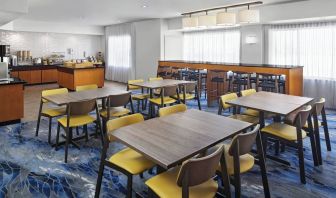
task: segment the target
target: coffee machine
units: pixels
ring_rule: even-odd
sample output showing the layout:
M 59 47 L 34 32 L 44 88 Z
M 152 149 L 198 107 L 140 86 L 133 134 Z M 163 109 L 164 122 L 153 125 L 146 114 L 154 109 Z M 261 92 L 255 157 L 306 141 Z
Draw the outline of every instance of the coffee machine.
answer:
M 4 62 L 8 64 L 9 66 L 10 62 L 10 45 L 0 45 L 0 62 Z

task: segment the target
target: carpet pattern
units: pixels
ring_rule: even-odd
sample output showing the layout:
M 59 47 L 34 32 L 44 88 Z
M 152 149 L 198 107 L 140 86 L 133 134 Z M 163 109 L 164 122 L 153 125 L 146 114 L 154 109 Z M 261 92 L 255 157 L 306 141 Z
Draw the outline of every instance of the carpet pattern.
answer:
M 64 162 L 64 150 L 62 146 L 58 151 L 51 148 L 47 141 L 48 121 L 43 119 L 41 123 L 39 136 L 35 137 L 36 122 L 30 122 L 0 127 L 0 197 L 93 197 L 100 159 L 101 146 L 100 139 L 90 139 L 88 143 L 84 140 L 79 142 L 81 149 L 79 150 L 73 147 L 69 148 L 69 161 L 66 165 Z M 327 116 L 332 144 L 332 152 L 327 152 L 324 140 L 324 135 L 321 130 L 323 157 L 323 165 L 319 167 L 313 167 L 309 138 L 304 141 L 305 151 L 305 161 L 307 182 L 306 186 L 301 184 L 299 178 L 299 170 L 298 159 L 295 150 L 288 149 L 279 156 L 291 162 L 290 167 L 267 160 L 267 173 L 272 197 L 336 197 L 336 180 L 334 176 L 336 172 L 336 111 L 329 111 Z M 126 177 L 117 171 L 105 169 L 101 193 L 101 197 L 109 197 L 116 198 L 125 196 L 126 188 Z M 252 170 L 242 176 L 242 191 L 243 197 L 263 197 L 263 189 L 259 169 L 256 165 Z M 137 176 L 134 179 L 134 190 L 146 195 L 147 188 L 143 183 L 153 175 L 145 173 L 144 180 Z M 110 147 L 109 154 L 114 153 L 123 148 L 124 146 L 118 143 L 113 143 Z M 206 101 L 202 99 L 202 106 L 203 110 L 214 113 L 217 113 L 217 107 L 206 107 Z M 55 141 L 56 129 L 56 123 L 54 120 L 52 131 L 53 142 Z M 189 102 L 189 108 L 197 108 L 197 102 Z M 89 126 L 89 132 L 94 133 L 94 126 Z M 230 115 L 229 111 L 223 114 Z

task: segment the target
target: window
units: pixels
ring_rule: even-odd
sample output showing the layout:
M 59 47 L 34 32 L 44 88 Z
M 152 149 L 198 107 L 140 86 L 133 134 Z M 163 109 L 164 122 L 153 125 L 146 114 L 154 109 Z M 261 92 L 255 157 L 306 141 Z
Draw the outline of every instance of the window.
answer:
M 116 67 L 127 68 L 131 67 L 131 36 L 129 35 L 119 35 L 117 36 L 109 36 L 108 41 L 108 51 L 109 55 L 108 56 L 108 60 L 109 66 Z
M 312 24 L 280 25 L 271 26 L 266 29 L 268 48 L 267 62 L 270 64 L 289 65 L 297 65 L 304 66 L 304 78 L 323 79 L 336 79 L 336 24 L 330 23 L 314 23 Z
M 237 29 L 226 29 L 224 30 L 210 30 L 189 32 L 185 32 L 183 41 L 184 43 L 183 48 L 183 52 L 184 60 L 193 61 L 202 61 L 219 62 L 240 63 L 240 31 Z

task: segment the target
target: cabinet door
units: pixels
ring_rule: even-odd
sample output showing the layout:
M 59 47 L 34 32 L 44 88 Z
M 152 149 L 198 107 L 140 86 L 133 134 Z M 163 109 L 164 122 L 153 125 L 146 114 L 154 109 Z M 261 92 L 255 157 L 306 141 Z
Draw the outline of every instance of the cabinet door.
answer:
M 29 71 L 19 71 L 19 78 L 24 81 L 26 81 L 29 85 L 31 82 L 31 72 Z
M 19 72 L 17 71 L 11 71 L 10 73 L 10 77 L 13 78 L 19 78 Z
M 47 70 L 42 70 L 42 83 L 57 82 L 58 77 L 57 70 L 58 69 L 49 69 Z
M 30 71 L 31 73 L 31 84 L 38 84 L 42 82 L 41 77 L 41 70 L 34 70 Z

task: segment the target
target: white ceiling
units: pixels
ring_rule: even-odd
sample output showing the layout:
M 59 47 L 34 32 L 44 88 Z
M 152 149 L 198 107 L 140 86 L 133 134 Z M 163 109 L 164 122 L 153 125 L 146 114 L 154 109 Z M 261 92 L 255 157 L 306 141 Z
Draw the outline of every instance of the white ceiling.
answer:
M 106 25 L 131 21 L 134 21 L 153 18 L 167 18 L 180 16 L 181 13 L 195 10 L 220 6 L 236 3 L 241 3 L 254 0 L 28 0 L 28 5 L 29 7 L 28 14 L 21 17 L 21 19 L 54 23 L 66 23 L 79 25 Z M 265 4 L 282 2 L 285 1 L 298 1 L 296 0 L 262 0 Z

